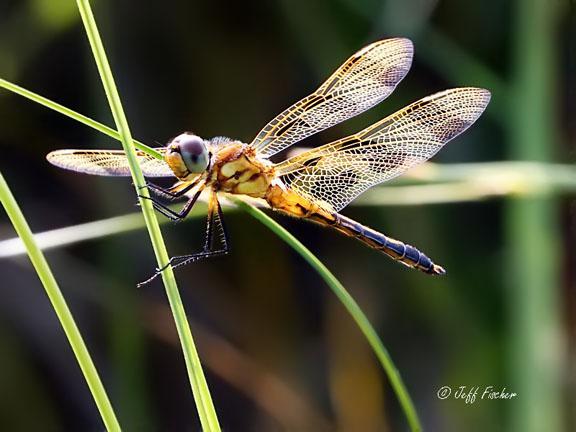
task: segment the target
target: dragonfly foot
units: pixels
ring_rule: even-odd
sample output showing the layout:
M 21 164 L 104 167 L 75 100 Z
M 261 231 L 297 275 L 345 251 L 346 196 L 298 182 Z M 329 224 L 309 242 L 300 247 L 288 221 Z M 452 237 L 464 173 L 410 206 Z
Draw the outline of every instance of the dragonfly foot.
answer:
M 148 284 L 161 274 L 161 271 L 158 271 L 158 269 L 156 269 L 155 273 L 150 277 L 144 281 L 137 284 L 137 288 L 140 288 Z

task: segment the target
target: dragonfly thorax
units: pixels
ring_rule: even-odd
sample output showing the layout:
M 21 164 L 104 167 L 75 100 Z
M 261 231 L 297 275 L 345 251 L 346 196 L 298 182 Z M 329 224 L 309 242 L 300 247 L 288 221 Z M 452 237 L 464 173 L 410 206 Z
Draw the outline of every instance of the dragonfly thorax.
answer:
M 210 179 L 215 188 L 220 191 L 236 194 L 242 194 L 258 198 L 262 198 L 265 196 L 274 176 L 274 170 L 272 166 L 261 161 L 257 157 L 253 147 L 240 142 L 231 142 L 222 147 L 215 155 L 214 159 L 214 163 L 211 170 Z

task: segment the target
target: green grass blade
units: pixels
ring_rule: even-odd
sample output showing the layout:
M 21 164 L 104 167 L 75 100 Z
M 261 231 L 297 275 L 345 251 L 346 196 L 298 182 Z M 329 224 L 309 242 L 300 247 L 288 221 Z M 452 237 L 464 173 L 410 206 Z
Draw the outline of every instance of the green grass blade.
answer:
M 505 282 L 505 314 L 507 327 L 507 339 L 503 341 L 507 349 L 507 383 L 521 396 L 510 402 L 508 424 L 502 427 L 511 432 L 561 431 L 574 429 L 574 425 L 567 422 L 572 404 L 566 403 L 565 346 L 571 346 L 565 320 L 566 285 L 565 272 L 574 265 L 563 251 L 570 242 L 568 232 L 562 222 L 563 204 L 551 196 L 543 195 L 513 199 L 505 202 L 503 218 L 504 259 L 506 263 Z M 510 60 L 511 94 L 507 104 L 512 108 L 503 119 L 509 148 L 506 153 L 510 158 L 526 161 L 550 162 L 557 159 L 561 133 L 559 127 L 558 114 L 566 91 L 560 77 L 565 54 L 558 42 L 558 25 L 566 16 L 565 2 L 551 2 L 544 0 L 515 2 L 511 12 L 515 18 L 511 30 Z
M 91 240 L 100 239 L 110 236 L 125 233 L 142 229 L 146 227 L 145 223 L 142 217 L 142 213 L 140 211 L 117 216 L 63 227 L 35 233 L 34 237 L 37 244 L 42 251 L 58 248 Z M 19 237 L 16 237 L 0 240 L 0 259 L 5 258 L 10 258 L 22 255 L 26 253 L 25 247 L 22 241 Z M 197 203 L 186 219 L 188 221 L 206 215 L 206 206 L 201 203 Z M 163 224 L 170 222 L 169 219 L 161 219 L 158 223 Z M 177 206 L 171 206 L 174 210 Z
M 53 101 L 21 87 L 4 79 L 0 78 L 0 87 L 24 97 L 37 103 L 60 113 L 77 121 L 95 129 L 119 141 L 121 140 L 120 134 L 115 130 L 90 118 Z M 136 140 L 133 140 L 134 146 L 139 149 L 158 159 L 162 159 L 162 155 L 152 148 Z
M 92 394 L 107 430 L 112 431 L 121 431 L 120 427 L 112 407 L 84 341 L 47 262 L 42 252 L 38 247 L 28 224 L 6 182 L 2 174 L 0 172 L 0 199 L 17 233 L 23 241 L 30 259 L 43 285 L 67 337 Z
M 219 423 L 190 329 L 177 286 L 172 268 L 169 267 L 161 273 L 180 339 L 192 390 L 203 431 L 220 431 Z M 85 0 L 76 0 L 79 10 L 108 100 L 129 164 L 137 194 L 149 196 L 141 170 L 137 160 L 129 127 L 105 52 L 89 2 Z M 169 261 L 167 250 L 150 200 L 139 198 L 146 224 L 159 267 L 164 267 Z
M 368 341 L 385 371 L 392 387 L 406 416 L 412 431 L 421 431 L 422 429 L 416 410 L 402 379 L 388 352 L 366 316 L 356 302 L 337 279 L 315 255 L 279 224 L 260 210 L 237 198 L 231 197 L 238 206 L 266 226 L 289 245 L 309 263 L 315 271 L 319 274 L 342 303 L 355 321 Z
M 372 347 L 385 368 L 393 387 L 397 394 L 402 395 L 400 399 L 401 404 L 407 416 L 409 423 L 414 431 L 421 430 L 419 421 L 412 402 L 399 376 L 399 375 L 382 343 L 367 320 L 356 304 L 356 307 L 363 318 L 359 321 L 368 324 L 367 328 L 372 330 L 367 332 L 374 337 L 375 343 Z M 104 133 L 107 133 L 103 130 L 107 127 L 93 120 L 89 122 L 81 120 L 83 115 L 67 109 L 34 93 L 28 92 L 29 98 L 36 102 L 39 98 L 50 103 L 48 104 L 42 103 L 46 106 L 69 117 L 79 121 Z M 299 253 L 304 250 L 325 268 L 318 260 L 293 237 L 268 217 L 270 225 L 265 223 L 267 216 L 263 213 L 252 207 L 241 202 L 240 207 L 247 211 L 253 209 L 253 215 L 257 214 L 262 215 L 263 219 L 260 219 L 266 226 L 271 227 L 276 226 L 278 236 L 281 233 L 291 237 L 295 243 L 299 245 L 304 249 L 298 249 Z M 3 85 L 7 82 L 0 79 L 0 85 L 9 90 L 14 91 L 14 85 L 9 86 Z M 341 284 L 334 278 L 338 285 L 329 285 L 334 289 L 339 285 L 343 289 L 338 291 L 345 293 Z M 107 134 L 116 139 L 120 139 L 119 135 L 111 134 Z M 26 97 L 28 96 L 16 91 L 15 92 Z
M 412 430 L 417 431 L 421 430 L 420 422 L 416 413 L 414 406 L 398 372 L 378 336 L 361 310 L 339 282 L 313 254 L 309 251 L 296 239 L 274 221 L 257 209 L 243 202 L 239 202 L 239 207 L 251 214 L 272 230 L 300 253 L 326 281 L 347 308 L 362 330 L 383 366 L 388 376 L 392 386 L 398 397 Z M 120 134 L 106 126 L 65 107 L 4 80 L 0 79 L 0 86 L 28 98 L 89 126 L 116 139 L 120 140 Z M 145 151 L 143 143 L 143 147 L 137 146 Z

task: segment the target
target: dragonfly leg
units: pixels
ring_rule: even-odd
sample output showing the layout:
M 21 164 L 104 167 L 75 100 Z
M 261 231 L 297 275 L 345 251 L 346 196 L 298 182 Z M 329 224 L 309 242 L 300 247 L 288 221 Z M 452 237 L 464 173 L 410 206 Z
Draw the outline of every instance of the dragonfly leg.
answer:
M 229 241 L 227 231 L 223 219 L 223 213 L 215 193 L 212 193 L 209 203 L 209 208 L 206 229 L 206 236 L 204 246 L 202 251 L 192 254 L 172 257 L 164 267 L 157 269 L 154 275 L 142 283 L 138 284 L 138 287 L 145 285 L 160 275 L 162 271 L 169 267 L 175 268 L 208 258 L 225 255 L 230 251 Z M 217 240 L 218 244 L 214 245 Z
M 194 254 L 171 257 L 169 264 L 174 268 L 209 257 L 225 255 L 230 251 L 228 234 L 224 223 L 222 210 L 215 193 L 212 193 L 209 206 L 209 212 L 207 220 L 204 246 L 202 251 Z M 165 266 L 161 271 L 168 266 Z
M 179 212 L 174 211 L 169 207 L 152 197 L 139 196 L 144 199 L 148 199 L 152 202 L 155 209 L 160 213 L 171 220 L 177 222 L 183 220 L 189 213 L 192 209 L 202 191 L 203 190 L 198 190 L 186 203 Z
M 169 188 L 164 188 L 151 182 L 147 182 L 145 186 L 142 186 L 142 188 L 148 188 L 158 194 L 163 196 L 167 196 L 170 199 L 175 199 L 183 196 L 194 187 L 199 183 L 196 181 L 191 183 L 185 187 L 181 189 L 179 188 L 183 185 L 178 184 Z

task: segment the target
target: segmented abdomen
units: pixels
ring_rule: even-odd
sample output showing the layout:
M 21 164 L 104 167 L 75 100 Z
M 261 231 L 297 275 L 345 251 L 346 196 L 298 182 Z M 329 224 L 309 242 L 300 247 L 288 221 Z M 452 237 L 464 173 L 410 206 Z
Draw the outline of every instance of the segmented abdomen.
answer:
M 380 251 L 403 264 L 429 274 L 442 275 L 446 273 L 442 267 L 433 263 L 431 259 L 416 248 L 410 245 L 386 236 L 351 219 L 323 208 L 290 189 L 286 189 L 277 185 L 271 185 L 268 189 L 265 197 L 271 208 L 291 216 L 301 218 L 315 222 L 325 226 L 329 226 L 346 235 L 355 238 L 370 247 Z
M 403 264 L 429 274 L 438 275 L 442 275 L 446 273 L 443 267 L 435 264 L 430 258 L 413 246 L 391 238 L 383 234 L 342 215 L 335 213 L 332 227 L 345 234 L 355 238 L 370 247 L 380 251 Z

